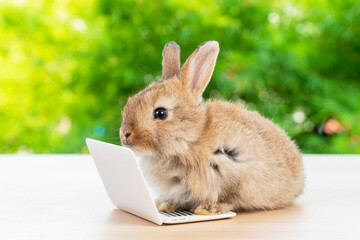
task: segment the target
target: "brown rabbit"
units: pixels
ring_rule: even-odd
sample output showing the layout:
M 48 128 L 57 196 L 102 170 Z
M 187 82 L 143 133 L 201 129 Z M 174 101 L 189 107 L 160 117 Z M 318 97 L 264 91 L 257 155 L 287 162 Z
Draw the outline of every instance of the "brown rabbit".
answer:
M 302 192 L 304 181 L 301 156 L 297 147 L 282 129 L 256 112 L 248 110 L 233 103 L 217 100 L 202 101 L 202 94 L 211 78 L 219 51 L 219 44 L 215 41 L 208 41 L 199 46 L 180 69 L 180 49 L 175 42 L 166 43 L 163 53 L 163 69 L 161 79 L 128 99 L 123 111 L 123 119 L 120 131 L 122 144 L 143 155 L 141 166 L 146 177 L 160 189 L 161 196 L 157 201 L 158 209 L 164 211 L 174 211 L 188 208 L 197 214 L 214 214 L 229 211 L 277 209 L 289 205 Z

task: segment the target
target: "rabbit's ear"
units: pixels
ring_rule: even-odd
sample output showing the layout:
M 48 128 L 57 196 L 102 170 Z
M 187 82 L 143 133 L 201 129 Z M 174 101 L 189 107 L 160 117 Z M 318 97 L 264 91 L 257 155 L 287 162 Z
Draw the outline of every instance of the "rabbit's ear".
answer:
M 192 54 L 187 60 L 183 66 L 180 72 L 180 78 L 192 91 L 196 96 L 200 98 L 202 94 L 209 82 L 213 72 L 219 51 L 219 46 L 218 42 L 214 41 L 208 41 L 199 46 Z
M 171 78 L 180 72 L 180 47 L 174 42 L 170 42 L 165 45 L 165 46 L 162 53 L 163 58 L 162 63 L 162 68 L 163 66 L 162 73 L 162 78 L 165 79 Z

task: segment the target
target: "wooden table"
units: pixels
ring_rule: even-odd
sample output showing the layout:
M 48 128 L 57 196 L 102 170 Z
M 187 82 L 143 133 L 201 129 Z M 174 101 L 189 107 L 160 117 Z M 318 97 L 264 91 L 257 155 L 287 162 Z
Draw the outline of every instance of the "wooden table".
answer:
M 208 222 L 159 226 L 120 210 L 114 209 L 107 195 L 93 163 L 89 155 L 0 155 L 0 240 L 14 239 L 18 240 L 25 239 L 130 239 L 342 239 L 360 239 L 360 155 L 305 155 L 306 188 L 304 193 L 293 206 L 281 210 L 238 214 L 235 218 L 231 219 Z

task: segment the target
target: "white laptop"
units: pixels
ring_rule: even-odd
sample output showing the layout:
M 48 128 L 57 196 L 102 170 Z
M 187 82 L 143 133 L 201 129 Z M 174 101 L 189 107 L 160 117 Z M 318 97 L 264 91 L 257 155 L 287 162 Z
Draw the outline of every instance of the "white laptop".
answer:
M 91 139 L 87 138 L 86 141 L 88 148 L 97 168 L 106 190 L 111 200 L 116 207 L 132 214 L 160 225 L 165 224 L 172 224 L 192 222 L 212 220 L 232 217 L 237 214 L 232 212 L 216 215 L 196 215 L 188 211 L 180 211 L 169 213 L 158 211 L 148 189 L 144 178 L 133 153 L 131 149 Z

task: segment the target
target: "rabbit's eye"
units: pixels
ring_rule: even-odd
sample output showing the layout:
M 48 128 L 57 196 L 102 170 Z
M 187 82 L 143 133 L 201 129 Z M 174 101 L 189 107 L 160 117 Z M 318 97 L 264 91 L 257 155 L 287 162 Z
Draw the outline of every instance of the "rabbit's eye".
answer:
M 167 109 L 166 109 L 162 107 L 158 107 L 160 108 L 156 108 L 154 111 L 154 119 L 166 120 L 165 119 L 167 118 L 168 114 L 168 113 Z

